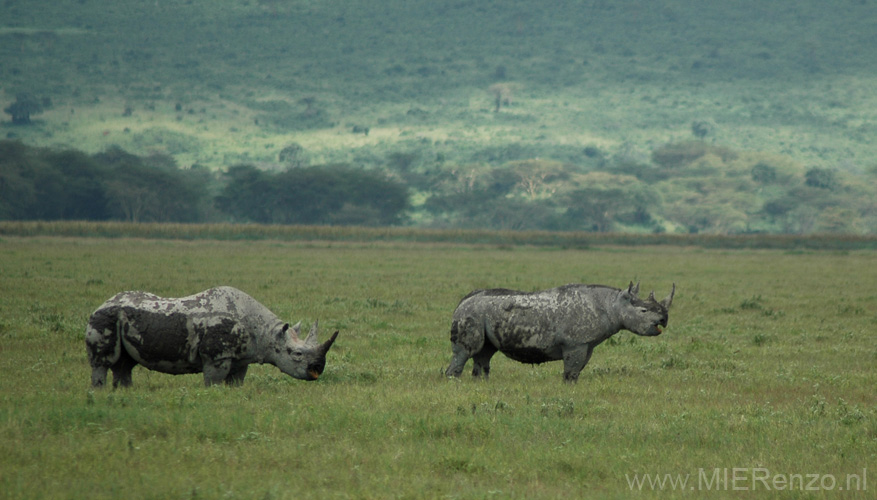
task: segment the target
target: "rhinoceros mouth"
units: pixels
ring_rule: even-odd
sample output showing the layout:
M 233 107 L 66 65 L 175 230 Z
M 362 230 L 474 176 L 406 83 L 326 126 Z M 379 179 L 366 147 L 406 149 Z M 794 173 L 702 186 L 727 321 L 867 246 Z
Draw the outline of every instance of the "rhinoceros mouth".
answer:
M 662 334 L 665 326 L 659 323 L 658 324 L 654 324 L 651 328 L 649 328 L 647 332 L 641 335 L 648 336 L 657 336 Z
M 321 374 L 321 373 L 314 369 L 310 369 L 307 373 L 309 377 L 308 380 L 317 380 Z

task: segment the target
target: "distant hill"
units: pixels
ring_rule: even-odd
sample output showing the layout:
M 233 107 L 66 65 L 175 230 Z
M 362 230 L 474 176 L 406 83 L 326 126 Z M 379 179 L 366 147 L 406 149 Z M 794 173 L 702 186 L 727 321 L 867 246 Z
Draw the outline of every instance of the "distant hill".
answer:
M 207 3 L 74 0 L 5 3 L 0 9 L 0 100 L 4 110 L 25 92 L 46 103 L 27 126 L 12 125 L 10 114 L 0 115 L 0 134 L 30 145 L 73 148 L 93 155 L 113 146 L 141 156 L 168 155 L 184 169 L 194 165 L 216 171 L 243 164 L 278 172 L 290 164 L 281 152 L 297 149 L 297 166 L 339 164 L 383 172 L 410 185 L 413 205 L 411 224 L 569 227 L 599 207 L 576 207 L 571 195 L 621 190 L 643 205 L 580 225 L 576 229 L 688 232 L 794 232 L 822 230 L 874 233 L 874 181 L 877 174 L 877 67 L 874 6 L 861 0 L 781 2 L 620 1 L 500 2 L 462 1 L 346 1 L 218 0 Z M 676 165 L 661 165 L 660 153 L 680 144 L 701 144 L 714 150 Z M 523 171 L 531 167 L 563 171 L 544 180 L 544 191 L 534 191 Z M 831 190 L 808 183 L 807 172 L 837 172 Z M 491 200 L 490 209 L 471 213 L 458 195 Z M 760 164 L 771 166 L 780 180 L 766 181 L 751 169 Z M 712 154 L 723 147 L 737 154 L 735 159 Z M 459 185 L 491 192 L 453 192 Z

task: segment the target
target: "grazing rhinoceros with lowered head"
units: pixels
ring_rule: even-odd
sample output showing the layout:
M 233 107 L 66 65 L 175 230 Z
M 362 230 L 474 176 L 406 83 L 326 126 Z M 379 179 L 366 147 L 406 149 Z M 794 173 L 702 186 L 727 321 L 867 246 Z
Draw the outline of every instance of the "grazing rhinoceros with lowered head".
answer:
M 250 363 L 269 363 L 296 379 L 316 380 L 324 370 L 327 353 L 338 335 L 337 331 L 323 344 L 317 344 L 317 322 L 313 326 L 305 339 L 300 339 L 300 323 L 291 327 L 246 293 L 231 287 L 217 287 L 184 298 L 163 298 L 146 292 L 132 291 L 119 293 L 100 306 L 90 317 L 86 330 L 86 342 L 94 387 L 104 387 L 108 368 L 113 371 L 113 386 L 130 386 L 132 369 L 139 364 L 149 369 L 170 374 L 203 373 L 206 386 L 225 382 L 230 385 L 242 384 Z
M 653 292 L 645 301 L 638 297 L 639 284 L 631 283 L 625 290 L 599 285 L 571 284 L 543 291 L 529 293 L 503 289 L 477 290 L 464 297 L 455 310 L 451 330 L 451 341 L 453 345 L 453 358 L 446 372 L 447 376 L 459 377 L 468 359 L 473 358 L 474 363 L 473 376 L 488 378 L 490 358 L 498 351 L 517 361 L 535 364 L 563 359 L 564 365 L 564 380 L 574 383 L 589 360 L 595 347 L 622 329 L 644 336 L 659 336 L 668 321 L 668 313 L 675 291 L 675 283 L 668 296 L 659 302 L 655 300 Z

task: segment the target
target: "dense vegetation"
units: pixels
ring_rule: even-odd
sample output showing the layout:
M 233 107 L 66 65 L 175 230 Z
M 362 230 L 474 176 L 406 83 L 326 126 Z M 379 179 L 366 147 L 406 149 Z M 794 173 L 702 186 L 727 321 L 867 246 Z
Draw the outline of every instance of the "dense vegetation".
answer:
M 5 2 L 0 9 L 0 95 L 2 135 L 30 146 L 90 155 L 129 153 L 158 174 L 126 166 L 106 189 L 105 219 L 255 221 L 270 223 L 397 224 L 431 227 L 735 234 L 757 232 L 874 234 L 877 175 L 877 92 L 873 5 L 858 0 L 781 2 L 621 1 L 559 1 L 546 8 L 528 1 L 362 0 L 232 0 L 163 2 L 75 0 Z M 167 209 L 124 207 L 118 189 L 135 180 L 149 189 L 177 171 L 191 180 L 173 189 L 197 189 L 197 197 L 169 204 Z M 15 218 L 86 217 L 102 202 L 93 198 L 91 208 L 17 210 Z M 253 188 L 264 184 L 258 200 L 238 199 L 224 188 L 234 177 Z M 385 202 L 373 201 L 376 185 L 391 180 Z
M 57 151 L 28 147 L 16 141 L 0 141 L 0 219 L 21 220 L 115 220 L 135 222 L 201 222 L 220 218 L 238 221 L 267 223 L 388 225 L 399 223 L 408 203 L 404 187 L 380 174 L 339 165 L 321 167 L 293 168 L 277 173 L 268 173 L 246 165 L 232 166 L 223 177 L 200 168 L 178 169 L 171 156 L 159 155 L 141 158 L 116 148 L 91 156 L 75 150 Z
M 732 234 L 760 232 L 801 234 L 820 233 L 872 233 L 877 227 L 877 185 L 850 184 L 845 173 L 814 167 L 806 170 L 789 162 L 761 155 L 743 154 L 696 140 L 667 145 L 653 151 L 651 163 L 601 161 L 589 166 L 550 160 L 509 161 L 495 167 L 467 167 L 419 161 L 417 155 L 394 154 L 383 168 L 364 169 L 344 164 L 306 166 L 298 149 L 287 148 L 284 170 L 265 170 L 249 164 L 234 165 L 220 173 L 198 167 L 179 169 L 171 156 L 162 153 L 139 158 L 116 147 L 91 156 L 81 151 L 27 147 L 18 141 L 0 140 L 0 220 L 117 220 L 137 222 L 206 222 L 229 221 L 279 224 L 394 225 L 409 223 L 419 226 L 521 230 L 672 232 Z
M 686 498 L 873 499 L 877 415 L 874 329 L 877 318 L 877 255 L 872 251 L 835 252 L 709 249 L 672 247 L 573 250 L 397 243 L 384 244 L 257 241 L 173 241 L 141 238 L 4 237 L 0 237 L 0 495 L 5 499 L 185 499 L 467 498 Z M 121 290 L 138 289 L 179 297 L 221 283 L 248 291 L 285 320 L 319 321 L 323 332 L 341 330 L 319 382 L 294 381 L 269 365 L 253 365 L 242 388 L 204 387 L 201 375 L 172 376 L 135 368 L 131 390 L 92 391 L 83 337 L 87 317 L 100 303 Z M 496 355 L 489 383 L 445 379 L 440 373 L 450 360 L 449 323 L 454 306 L 470 289 L 494 286 L 530 290 L 581 281 L 623 286 L 630 279 L 641 280 L 643 289 L 665 294 L 673 281 L 678 287 L 666 332 L 647 339 L 623 331 L 599 347 L 576 385 L 562 384 L 562 362 L 526 365 Z M 776 488 L 772 477 L 795 474 L 805 479 Z M 664 481 L 667 476 L 689 480 L 685 487 Z M 770 490 L 752 477 L 766 474 Z

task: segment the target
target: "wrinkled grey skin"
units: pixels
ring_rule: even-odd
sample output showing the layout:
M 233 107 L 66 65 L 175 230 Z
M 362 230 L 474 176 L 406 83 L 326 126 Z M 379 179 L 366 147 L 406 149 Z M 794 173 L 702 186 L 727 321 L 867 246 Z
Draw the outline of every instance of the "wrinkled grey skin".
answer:
M 269 363 L 296 379 L 316 380 L 324 370 L 327 352 L 337 337 L 337 330 L 326 343 L 317 344 L 317 322 L 313 326 L 305 340 L 299 339 L 300 323 L 291 328 L 264 306 L 245 293 L 232 287 L 217 287 L 184 298 L 163 298 L 142 291 L 130 291 L 117 294 L 102 305 L 91 315 L 86 330 L 86 343 L 89 361 L 92 367 L 92 387 L 105 387 L 108 368 L 113 371 L 113 386 L 131 386 L 131 371 L 138 363 L 149 369 L 170 374 L 202 373 L 207 386 L 224 382 L 229 385 L 242 384 L 250 363 Z
M 564 360 L 564 381 L 575 382 L 590 358 L 595 347 L 622 329 L 644 336 L 660 335 L 668 320 L 668 313 L 675 291 L 675 283 L 669 295 L 659 303 L 652 292 L 645 301 L 638 297 L 639 284 L 631 283 L 625 290 L 605 286 L 572 284 L 532 293 L 503 289 L 476 290 L 461 300 L 454 313 L 451 331 L 451 341 L 453 345 L 453 358 L 446 372 L 447 376 L 459 377 L 469 357 L 474 361 L 473 376 L 488 378 L 490 358 L 498 351 L 517 361 L 534 364 L 558 360 Z

